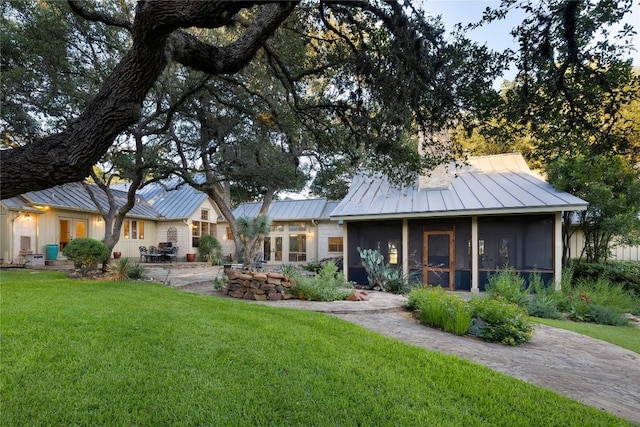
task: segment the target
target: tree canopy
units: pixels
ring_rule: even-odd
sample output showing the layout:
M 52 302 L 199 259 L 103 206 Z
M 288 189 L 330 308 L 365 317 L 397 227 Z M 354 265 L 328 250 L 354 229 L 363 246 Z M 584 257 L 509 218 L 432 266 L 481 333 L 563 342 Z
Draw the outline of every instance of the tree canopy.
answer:
M 422 131 L 429 135 L 466 117 L 471 112 L 481 112 L 496 99 L 489 84 L 501 69 L 500 57 L 462 38 L 446 38 L 441 23 L 429 20 L 409 2 L 383 1 L 258 2 L 210 1 L 139 1 L 131 9 L 126 2 L 85 2 L 70 0 L 65 4 L 44 1 L 36 4 L 17 0 L 3 3 L 3 29 L 17 37 L 2 39 L 3 102 L 10 107 L 2 118 L 3 138 L 11 146 L 0 151 L 2 198 L 85 178 L 121 133 L 142 120 L 151 90 L 163 91 L 162 77 L 168 74 L 177 77 L 164 82 L 180 81 L 182 68 L 221 78 L 217 82 L 223 84 L 255 61 L 259 52 L 286 90 L 288 104 L 299 120 L 306 118 L 306 127 L 330 145 L 329 141 L 372 168 L 405 176 L 397 170 L 414 171 L 450 160 L 456 151 L 439 150 L 430 159 L 421 159 L 409 145 L 396 143 L 398 135 Z M 57 92 L 59 109 L 32 106 L 24 90 L 41 83 L 43 98 Z M 34 71 L 20 89 L 17 78 L 4 78 L 22 74 L 30 62 Z M 19 35 L 17 29 L 30 24 L 40 29 L 35 34 Z M 52 35 L 40 25 L 48 20 L 61 24 Z M 48 50 L 45 45 L 52 40 L 55 48 Z M 51 119 L 46 127 L 41 124 L 44 118 Z M 67 69 L 73 78 L 63 78 Z

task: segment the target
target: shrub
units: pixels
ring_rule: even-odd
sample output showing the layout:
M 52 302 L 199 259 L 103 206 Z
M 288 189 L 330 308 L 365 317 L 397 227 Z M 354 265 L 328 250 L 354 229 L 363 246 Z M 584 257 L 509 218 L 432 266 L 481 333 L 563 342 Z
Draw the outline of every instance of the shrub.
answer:
M 571 295 L 587 294 L 594 304 L 605 306 L 615 309 L 619 312 L 630 311 L 637 303 L 637 299 L 632 292 L 626 290 L 622 284 L 612 284 L 610 280 L 603 276 L 594 280 L 588 279 L 581 279 L 577 280 L 575 286 L 569 291 Z
M 587 315 L 590 321 L 595 323 L 604 325 L 621 326 L 627 326 L 630 324 L 629 320 L 623 315 L 613 309 L 609 307 L 604 306 L 595 304 L 590 304 L 587 308 Z
M 552 297 L 537 295 L 528 303 L 527 310 L 530 316 L 542 318 L 552 319 L 556 319 L 558 320 L 563 319 L 562 313 L 558 310 L 556 300 Z
M 109 255 L 109 249 L 105 243 L 91 238 L 76 238 L 66 245 L 62 252 L 65 257 L 73 261 L 76 268 L 80 269 L 82 275 L 85 276 L 87 272 L 97 264 L 103 262 Z
M 130 261 L 128 258 L 121 258 L 111 263 L 107 267 L 106 276 L 112 280 L 118 281 L 135 280 L 142 278 L 146 273 L 146 268 L 138 263 Z
M 576 296 L 570 294 L 567 298 L 568 303 L 568 313 L 569 319 L 576 321 L 585 322 L 590 320 L 588 312 L 588 306 L 591 302 L 590 298 L 585 293 L 581 293 Z
M 483 326 L 478 332 L 478 336 L 486 341 L 497 342 L 508 345 L 518 345 L 526 342 L 530 340 L 533 334 L 533 328 L 526 318 L 527 312 L 522 308 L 501 298 L 486 298 L 475 298 L 470 301 L 472 317 L 481 319 Z
M 198 254 L 200 261 L 210 262 L 214 265 L 218 265 L 222 264 L 223 259 L 222 254 L 222 247 L 218 239 L 211 235 L 205 234 L 199 238 Z
M 574 274 L 574 278 L 576 282 L 583 279 L 594 281 L 602 277 L 615 284 L 620 285 L 625 289 L 632 292 L 636 297 L 640 297 L 640 262 L 636 261 L 612 261 L 604 263 L 590 263 L 578 260 L 574 260 L 571 264 Z
M 305 277 L 300 275 L 295 278 L 295 285 L 291 291 L 296 295 L 307 300 L 320 301 L 330 301 L 343 300 L 353 292 L 352 287 L 346 280 L 343 274 L 339 272 L 333 263 L 329 262 L 318 274 L 312 277 Z
M 500 297 L 521 307 L 526 307 L 529 301 L 529 292 L 525 285 L 525 279 L 515 272 L 512 267 L 507 267 L 499 272 L 489 276 L 486 288 L 487 295 L 491 298 L 495 298 Z

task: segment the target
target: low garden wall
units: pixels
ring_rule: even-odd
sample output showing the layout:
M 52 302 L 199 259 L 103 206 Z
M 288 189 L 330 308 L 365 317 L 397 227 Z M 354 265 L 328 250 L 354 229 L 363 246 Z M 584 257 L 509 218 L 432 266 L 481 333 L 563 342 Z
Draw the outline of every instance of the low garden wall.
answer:
M 298 298 L 290 292 L 294 284 L 290 278 L 280 273 L 271 272 L 267 273 L 258 272 L 240 271 L 229 269 L 224 269 L 227 279 L 222 293 L 235 298 L 240 298 L 250 300 L 283 300 Z

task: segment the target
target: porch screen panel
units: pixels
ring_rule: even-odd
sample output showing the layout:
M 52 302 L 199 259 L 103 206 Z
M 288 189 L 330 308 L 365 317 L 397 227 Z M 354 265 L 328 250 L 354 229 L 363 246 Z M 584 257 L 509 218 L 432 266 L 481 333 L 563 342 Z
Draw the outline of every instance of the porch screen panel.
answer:
M 461 290 L 470 291 L 471 287 L 471 250 L 470 246 L 471 240 L 471 218 L 458 218 L 455 223 L 455 290 Z
M 409 268 L 413 270 L 416 269 L 421 269 L 423 264 L 422 256 L 423 248 L 423 220 L 410 220 L 408 224 L 409 228 Z
M 348 268 L 349 280 L 365 285 L 368 284 L 366 273 L 363 268 L 357 248 L 378 250 L 384 258 L 386 264 L 389 262 L 392 255 L 398 266 L 402 266 L 402 221 L 382 221 L 348 222 L 348 254 L 349 264 Z
M 542 273 L 544 279 L 553 275 L 553 236 L 554 218 L 552 214 L 547 215 L 526 215 L 502 217 L 478 218 L 479 236 L 479 247 L 484 250 L 479 250 L 479 260 L 480 270 L 489 273 L 502 269 L 506 266 L 514 268 L 518 272 L 526 279 L 535 271 Z M 482 279 L 486 275 L 481 275 Z
M 428 249 L 429 247 L 427 265 L 432 268 L 441 268 L 448 269 L 450 264 L 450 244 L 448 235 L 430 235 L 428 241 Z

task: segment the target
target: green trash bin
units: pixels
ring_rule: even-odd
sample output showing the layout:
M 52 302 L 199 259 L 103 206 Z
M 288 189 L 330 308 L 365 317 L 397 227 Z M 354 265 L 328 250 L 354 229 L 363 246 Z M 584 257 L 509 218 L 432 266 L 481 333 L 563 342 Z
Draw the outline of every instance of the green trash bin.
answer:
M 53 261 L 57 260 L 59 249 L 59 248 L 58 244 L 48 244 L 47 246 L 46 244 L 46 249 L 45 254 L 46 260 L 50 260 Z

